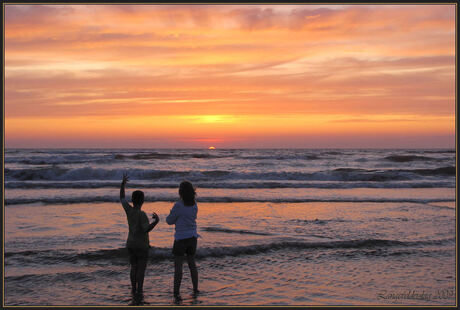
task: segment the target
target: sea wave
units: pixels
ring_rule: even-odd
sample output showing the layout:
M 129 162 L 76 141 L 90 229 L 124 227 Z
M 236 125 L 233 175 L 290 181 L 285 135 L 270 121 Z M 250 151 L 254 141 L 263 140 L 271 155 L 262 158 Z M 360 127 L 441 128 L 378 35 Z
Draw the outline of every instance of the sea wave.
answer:
M 233 157 L 233 155 L 226 154 L 196 153 L 190 152 L 192 153 L 165 153 L 151 152 L 149 153 L 125 154 L 115 154 L 113 159 L 122 160 L 138 160 L 161 159 L 177 159 L 200 158 L 207 159 L 210 158 L 218 158 Z
M 321 155 L 304 153 L 305 154 L 283 154 L 251 155 L 242 155 L 235 157 L 237 158 L 247 160 L 279 160 L 277 161 L 284 160 L 317 160 L 322 159 Z
M 256 198 L 236 196 L 220 196 L 212 197 L 200 196 L 199 202 L 229 203 L 242 202 L 261 202 L 284 203 L 296 203 L 319 202 L 334 202 L 339 203 L 346 202 L 361 203 L 359 202 L 380 203 L 421 203 L 423 204 L 437 202 L 453 202 L 456 198 L 378 198 L 370 197 L 330 198 L 326 197 L 322 198 L 282 198 L 266 197 Z M 84 196 L 60 197 L 28 197 L 6 198 L 4 202 L 6 206 L 11 205 L 33 204 L 48 205 L 68 204 L 89 203 L 102 203 L 106 202 L 115 203 L 119 203 L 119 198 L 115 195 L 86 195 Z M 177 200 L 177 195 L 175 194 L 150 197 L 148 195 L 145 199 L 146 202 L 173 202 Z
M 292 219 L 285 221 L 288 223 L 308 224 L 314 224 L 323 225 L 332 222 L 338 223 L 347 222 L 351 222 L 351 220 L 337 219 L 330 219 L 326 220 L 322 219 L 309 220 L 301 219 Z
M 433 181 L 412 181 L 380 182 L 358 181 L 351 182 L 335 181 L 316 181 L 307 182 L 283 180 L 284 181 L 259 181 L 243 182 L 238 180 L 230 181 L 210 182 L 194 182 L 195 187 L 199 188 L 220 189 L 265 189 L 288 188 L 313 188 L 336 189 L 365 188 L 455 188 L 455 180 Z M 5 181 L 4 187 L 10 189 L 81 189 L 118 188 L 121 181 L 67 181 L 25 180 L 23 181 Z M 150 189 L 161 188 L 177 188 L 178 182 L 141 182 L 131 181 L 129 187 L 136 188 Z
M 339 168 L 314 172 L 279 171 L 259 172 L 251 172 L 224 170 L 191 170 L 187 171 L 169 170 L 135 169 L 130 169 L 127 171 L 133 180 L 179 180 L 186 178 L 196 181 L 227 180 L 292 180 L 315 181 L 367 181 L 376 182 L 420 180 L 420 176 L 455 176 L 456 172 L 455 166 L 446 166 L 429 169 L 389 169 L 385 170 L 350 168 Z M 6 180 L 36 180 L 59 181 L 106 180 L 120 180 L 124 171 L 120 169 L 90 168 L 92 167 L 76 168 L 65 168 L 58 166 L 48 166 L 50 167 L 28 168 L 18 168 L 20 169 L 6 168 L 4 171 Z
M 453 150 L 405 150 L 401 152 L 390 152 L 391 150 L 339 149 L 335 150 L 329 149 L 258 149 L 235 149 L 203 150 L 179 149 L 163 150 L 141 149 L 40 149 L 36 150 L 30 149 L 6 149 L 5 154 L 5 163 L 19 163 L 29 165 L 62 164 L 85 163 L 95 162 L 114 163 L 122 161 L 143 161 L 184 160 L 229 158 L 237 160 L 267 160 L 276 162 L 285 160 L 306 161 L 326 159 L 331 160 L 336 159 L 340 161 L 343 156 L 351 158 L 355 155 L 364 156 L 371 154 L 384 154 L 383 160 L 390 162 L 433 161 L 442 160 L 441 158 L 426 156 L 430 154 L 443 156 L 457 152 Z M 367 158 L 361 158 L 357 161 L 367 161 Z
M 211 232 L 226 233 L 230 233 L 235 234 L 233 233 L 239 234 L 258 235 L 273 235 L 273 234 L 265 232 L 260 232 L 245 230 L 231 229 L 227 228 L 215 227 L 202 227 L 201 229 L 204 231 Z
M 386 160 L 394 162 L 401 162 L 420 161 L 424 161 L 437 160 L 436 158 L 424 156 L 414 155 L 391 155 L 384 158 Z
M 121 271 L 114 270 L 110 268 L 105 269 L 85 271 L 62 272 L 50 273 L 30 274 L 26 274 L 14 276 L 8 276 L 4 279 L 10 282 L 14 282 L 23 283 L 24 281 L 43 282 L 54 283 L 64 281 L 77 281 L 81 283 L 94 281 L 95 277 L 102 277 L 104 278 L 118 275 L 122 273 Z
M 332 241 L 311 242 L 301 241 L 280 241 L 252 244 L 253 245 L 237 246 L 207 247 L 198 247 L 196 257 L 200 258 L 248 255 L 288 249 L 347 249 L 400 247 L 404 248 L 417 247 L 421 247 L 429 245 L 442 245 L 455 243 L 455 238 L 449 238 L 447 239 L 407 241 L 380 239 L 363 239 Z M 127 257 L 127 252 L 126 248 L 118 248 L 116 249 L 105 249 L 83 252 L 79 253 L 74 251 L 52 250 L 31 250 L 11 252 L 5 252 L 5 257 L 10 261 L 14 258 L 18 260 L 24 259 L 45 260 L 48 262 L 75 262 L 83 260 L 106 260 L 123 259 Z M 151 247 L 149 255 L 150 259 L 164 259 L 172 257 L 171 248 Z
M 103 155 L 97 156 L 93 155 L 87 156 L 88 155 L 74 154 L 76 155 L 55 156 L 57 155 L 45 156 L 31 156 L 25 158 L 21 156 L 15 157 L 5 157 L 5 163 L 7 164 L 14 163 L 26 165 L 48 165 L 71 164 L 80 164 L 84 163 L 87 164 L 96 162 L 106 162 L 112 159 L 112 155 Z
M 454 149 L 439 149 L 435 150 L 413 150 L 409 152 L 413 152 L 432 153 L 438 154 L 449 153 L 456 153 L 456 150 Z

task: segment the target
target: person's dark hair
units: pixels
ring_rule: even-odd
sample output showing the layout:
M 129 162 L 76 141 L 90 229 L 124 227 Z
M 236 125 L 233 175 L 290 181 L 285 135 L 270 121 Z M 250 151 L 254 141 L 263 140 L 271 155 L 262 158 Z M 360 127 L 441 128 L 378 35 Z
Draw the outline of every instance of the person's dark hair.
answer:
M 180 183 L 179 190 L 179 194 L 181 198 L 186 206 L 191 206 L 195 205 L 196 201 L 195 202 L 196 192 L 191 182 L 187 181 L 184 181 Z
M 139 206 L 143 204 L 144 200 L 144 193 L 142 191 L 138 190 L 137 190 L 132 193 L 132 201 L 134 205 Z

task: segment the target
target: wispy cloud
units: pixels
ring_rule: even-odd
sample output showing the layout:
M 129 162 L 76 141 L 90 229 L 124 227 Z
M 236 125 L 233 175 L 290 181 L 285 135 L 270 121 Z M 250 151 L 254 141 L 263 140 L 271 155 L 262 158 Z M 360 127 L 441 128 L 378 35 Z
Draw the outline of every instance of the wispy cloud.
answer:
M 160 116 L 173 122 L 174 117 L 185 114 L 198 121 L 189 123 L 196 131 L 209 132 L 208 124 L 225 124 L 226 118 L 211 118 L 216 115 L 245 116 L 239 126 L 249 134 L 266 130 L 265 122 L 273 120 L 276 130 L 301 130 L 301 120 L 312 122 L 308 115 L 343 115 L 330 119 L 337 131 L 352 125 L 360 129 L 371 121 L 377 123 L 382 121 L 368 115 L 395 115 L 394 122 L 404 130 L 411 126 L 414 131 L 429 119 L 435 131 L 444 130 L 453 136 L 455 127 L 443 118 L 455 115 L 455 5 L 46 5 L 7 5 L 5 12 L 5 108 L 7 124 L 25 119 L 61 119 L 75 117 L 93 118 L 97 120 L 123 117 Z M 275 122 L 272 117 L 279 114 L 297 116 L 298 127 L 289 127 L 287 122 Z M 145 123 L 149 132 L 165 132 L 170 123 L 157 121 Z M 12 126 L 7 127 L 7 140 L 17 136 Z M 112 127 L 109 123 L 99 122 L 100 126 Z M 77 126 L 68 121 L 61 126 Z M 414 120 L 407 115 L 418 115 Z

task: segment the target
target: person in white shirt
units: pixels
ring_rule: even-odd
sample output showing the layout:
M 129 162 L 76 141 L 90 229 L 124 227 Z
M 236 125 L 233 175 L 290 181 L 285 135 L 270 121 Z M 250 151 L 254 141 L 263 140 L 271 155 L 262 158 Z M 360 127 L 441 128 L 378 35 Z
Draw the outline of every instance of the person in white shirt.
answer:
M 179 192 L 180 200 L 175 203 L 165 221 L 170 225 L 175 224 L 175 231 L 173 249 L 175 270 L 174 275 L 174 297 L 176 301 L 181 301 L 180 288 L 182 277 L 183 263 L 186 254 L 187 261 L 190 270 L 193 287 L 193 293 L 195 296 L 199 293 L 198 286 L 198 273 L 195 261 L 195 256 L 197 245 L 197 240 L 198 236 L 196 223 L 198 208 L 196 202 L 196 192 L 192 184 L 188 181 L 182 181 L 179 187 Z
M 154 211 L 152 217 L 154 221 L 149 224 L 149 220 L 145 212 L 141 210 L 144 200 L 144 192 L 137 190 L 132 193 L 132 199 L 133 207 L 125 200 L 125 186 L 129 179 L 127 175 L 123 173 L 123 178 L 120 189 L 120 201 L 126 213 L 129 229 L 126 245 L 128 251 L 131 268 L 130 275 L 133 296 L 137 299 L 142 299 L 144 278 L 150 247 L 148 233 L 159 223 L 159 217 Z

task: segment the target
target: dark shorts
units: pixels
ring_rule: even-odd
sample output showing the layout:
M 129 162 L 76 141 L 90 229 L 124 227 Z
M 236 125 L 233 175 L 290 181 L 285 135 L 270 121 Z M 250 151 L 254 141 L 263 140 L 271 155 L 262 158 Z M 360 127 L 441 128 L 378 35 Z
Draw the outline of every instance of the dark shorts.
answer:
M 131 248 L 127 248 L 128 250 L 129 257 L 129 261 L 131 265 L 135 265 L 139 263 L 140 262 L 147 261 L 149 253 L 149 250 L 147 249 Z
M 188 239 L 175 240 L 174 243 L 172 253 L 177 256 L 182 256 L 186 254 L 190 256 L 195 255 L 197 246 L 197 239 L 196 237 L 186 238 Z

